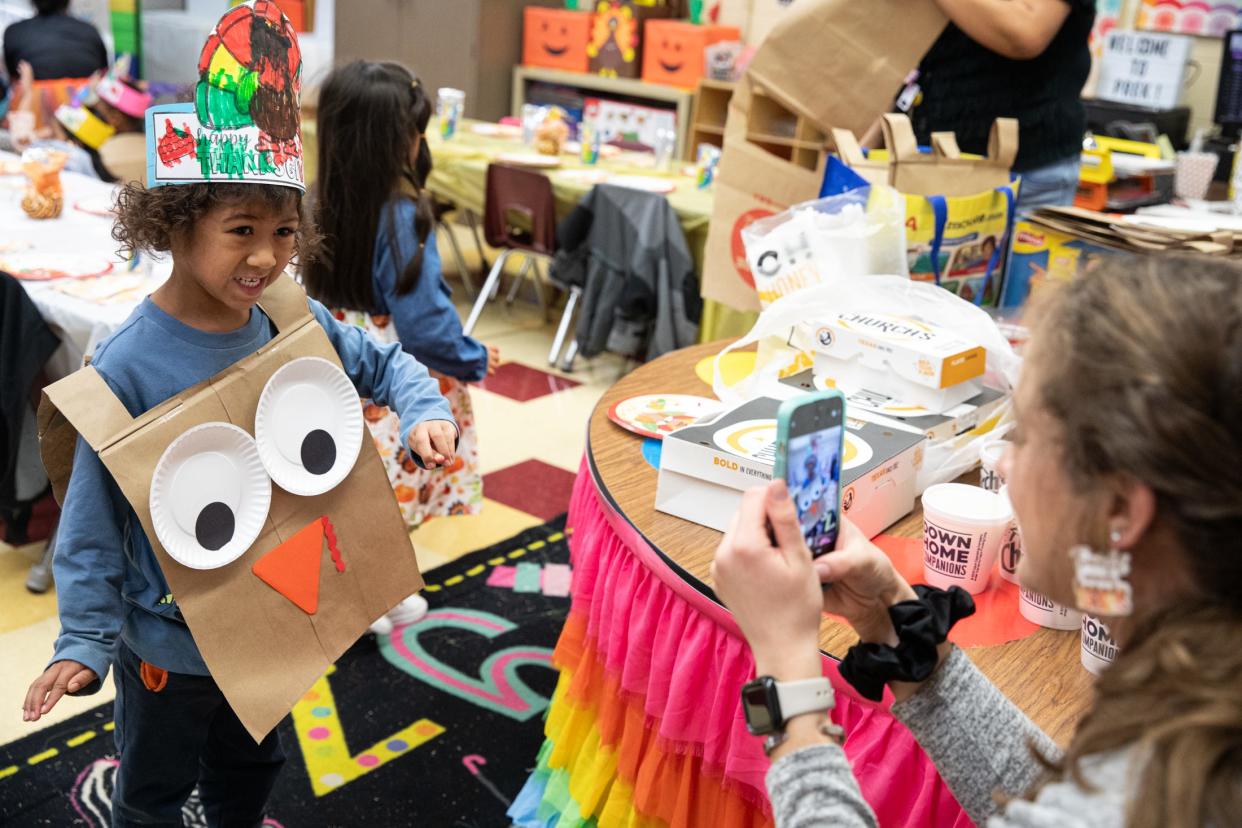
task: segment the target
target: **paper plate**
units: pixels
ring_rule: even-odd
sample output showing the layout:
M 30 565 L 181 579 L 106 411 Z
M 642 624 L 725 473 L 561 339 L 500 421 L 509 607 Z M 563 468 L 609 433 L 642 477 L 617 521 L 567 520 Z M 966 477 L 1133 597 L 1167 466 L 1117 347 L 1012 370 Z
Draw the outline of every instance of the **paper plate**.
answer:
M 9 175 L 22 175 L 23 171 L 21 163 L 19 159 L 10 159 L 0 158 L 0 175 L 8 176 Z
M 20 280 L 27 281 L 45 281 L 64 278 L 84 278 L 103 275 L 113 270 L 113 262 L 101 255 L 82 253 L 50 253 L 38 251 L 24 251 L 0 256 L 0 268 L 10 273 Z
M 602 144 L 600 148 L 600 158 L 613 158 L 619 156 L 623 151 L 620 147 L 610 144 Z M 580 156 L 581 147 L 580 143 L 576 141 L 570 141 L 562 143 L 562 153 L 567 155 Z
M 557 156 L 534 153 L 501 153 L 496 158 L 496 162 L 517 166 L 542 169 L 551 169 L 561 166 L 561 159 Z
M 609 178 L 609 184 L 656 193 L 668 194 L 676 189 L 676 182 L 669 179 L 649 176 L 621 175 Z
M 743 421 L 720 429 L 712 436 L 716 445 L 723 450 L 745 458 L 758 460 L 762 462 L 774 462 L 777 436 L 777 421 L 773 419 L 756 419 Z
M 271 497 L 271 482 L 261 462 L 255 440 L 243 430 L 229 423 L 213 422 L 191 428 L 171 443 L 160 458 L 152 480 L 149 503 L 154 529 L 161 544 L 173 559 L 187 567 L 203 570 L 222 567 L 242 556 L 260 535 L 268 515 Z
M 718 411 L 724 406 L 718 400 L 704 397 L 678 394 L 661 395 L 640 395 L 622 400 L 612 406 L 608 412 L 609 418 L 624 429 L 643 436 L 659 439 L 679 429 L 689 425 L 699 418 Z
M 77 200 L 73 205 L 76 210 L 86 213 L 110 219 L 114 217 L 113 201 L 111 195 L 100 194 L 95 196 L 87 197 Z
M 273 375 L 262 392 L 256 412 L 255 432 L 260 459 L 274 482 L 283 489 L 295 495 L 314 496 L 330 491 L 348 476 L 358 457 L 365 429 L 360 399 L 351 381 L 336 364 L 317 357 L 306 357 L 290 361 Z
M 522 137 L 522 127 L 510 124 L 488 123 L 476 123 L 471 125 L 470 130 L 474 133 L 482 136 L 489 137 L 517 139 Z

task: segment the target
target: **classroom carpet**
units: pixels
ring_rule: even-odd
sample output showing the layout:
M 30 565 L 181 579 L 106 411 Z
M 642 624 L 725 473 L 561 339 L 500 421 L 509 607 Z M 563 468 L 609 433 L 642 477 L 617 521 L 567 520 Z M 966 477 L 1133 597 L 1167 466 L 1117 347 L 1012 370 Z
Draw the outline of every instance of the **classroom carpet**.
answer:
M 306 693 L 280 727 L 288 760 L 268 804 L 268 828 L 397 825 L 484 827 L 509 825 L 504 813 L 532 769 L 543 738 L 543 717 L 557 678 L 549 660 L 569 608 L 571 573 L 563 515 L 426 573 L 429 615 L 386 636 L 365 635 Z M 112 786 L 117 767 L 109 703 L 0 748 L 0 824 L 7 826 L 110 826 Z M 196 828 L 207 824 L 195 793 L 182 813 L 186 825 Z

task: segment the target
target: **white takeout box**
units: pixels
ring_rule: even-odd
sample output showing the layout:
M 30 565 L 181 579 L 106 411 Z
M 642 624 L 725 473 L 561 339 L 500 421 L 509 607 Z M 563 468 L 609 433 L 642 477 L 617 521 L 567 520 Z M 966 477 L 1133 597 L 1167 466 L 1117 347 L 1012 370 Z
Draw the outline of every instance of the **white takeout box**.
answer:
M 995 414 L 1008 397 L 1005 392 L 983 385 L 977 395 L 939 414 L 929 414 L 910 416 L 887 415 L 865 410 L 861 407 L 867 403 L 863 394 L 846 395 L 846 404 L 851 416 L 893 428 L 924 434 L 931 442 L 951 439 L 972 430 Z M 779 390 L 785 398 L 819 390 L 820 386 L 815 383 L 813 369 L 809 369 L 781 379 Z
M 745 490 L 765 484 L 772 479 L 775 453 L 775 421 L 781 400 L 763 396 L 702 419 L 663 438 L 655 509 L 725 532 Z M 847 417 L 845 422 L 847 443 L 841 475 L 842 511 L 869 537 L 873 537 L 913 511 L 916 477 L 923 460 L 924 435 Z
M 981 379 L 986 370 L 986 352 L 983 347 L 946 329 L 910 317 L 868 312 L 843 312 L 818 321 L 803 323 L 793 336 L 814 351 L 814 375 L 830 378 L 847 396 L 863 393 L 921 407 L 938 414 L 967 401 L 982 391 Z

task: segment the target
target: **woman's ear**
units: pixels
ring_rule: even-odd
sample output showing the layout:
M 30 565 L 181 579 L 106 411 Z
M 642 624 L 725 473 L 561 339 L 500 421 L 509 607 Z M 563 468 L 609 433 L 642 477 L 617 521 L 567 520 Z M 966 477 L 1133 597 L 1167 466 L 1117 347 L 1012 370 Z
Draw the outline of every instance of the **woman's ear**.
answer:
M 1139 545 L 1152 527 L 1155 521 L 1157 506 L 1156 494 L 1150 485 L 1133 479 L 1123 479 L 1119 484 L 1113 498 L 1108 519 L 1108 527 L 1110 534 L 1117 532 L 1117 548 L 1124 550 L 1132 549 Z

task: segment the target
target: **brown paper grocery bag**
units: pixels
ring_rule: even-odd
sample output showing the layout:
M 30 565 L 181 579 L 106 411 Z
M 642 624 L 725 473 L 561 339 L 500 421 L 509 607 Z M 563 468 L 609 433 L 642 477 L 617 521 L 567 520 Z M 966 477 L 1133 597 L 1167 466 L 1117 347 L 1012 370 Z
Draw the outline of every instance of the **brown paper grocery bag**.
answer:
M 47 388 L 40 412 L 40 433 L 44 455 L 58 498 L 63 498 L 77 432 L 95 449 L 139 517 L 178 606 L 211 673 L 247 730 L 258 740 L 272 730 L 307 689 L 366 631 L 370 623 L 423 586 L 413 550 L 382 462 L 364 433 L 359 455 L 347 477 L 331 491 L 314 497 L 296 496 L 272 484 L 272 498 L 263 529 L 255 543 L 236 561 L 212 570 L 191 569 L 175 561 L 159 543 L 152 521 L 149 497 L 155 468 L 167 447 L 189 429 L 208 422 L 227 422 L 254 436 L 256 408 L 264 386 L 276 371 L 294 359 L 313 355 L 340 366 L 336 351 L 307 307 L 305 294 L 286 276 L 266 291 L 261 304 L 280 332 L 265 348 L 133 420 L 99 375 L 89 367 Z M 325 535 L 320 555 L 318 609 L 310 615 L 253 573 L 253 565 L 283 542 L 325 516 L 330 520 L 344 571 L 337 570 Z
M 787 106 L 819 124 L 822 129 L 843 128 L 861 135 L 892 105 L 904 82 L 946 26 L 947 19 L 933 0 L 796 0 L 758 48 L 746 74 Z
M 739 81 L 729 108 L 724 146 L 714 186 L 713 211 L 705 253 L 701 295 L 740 310 L 760 309 L 740 235 L 746 224 L 818 196 L 831 133 L 834 127 L 861 133 L 889 109 L 904 80 L 945 27 L 946 19 L 932 0 L 799 0 L 761 43 L 744 77 Z

